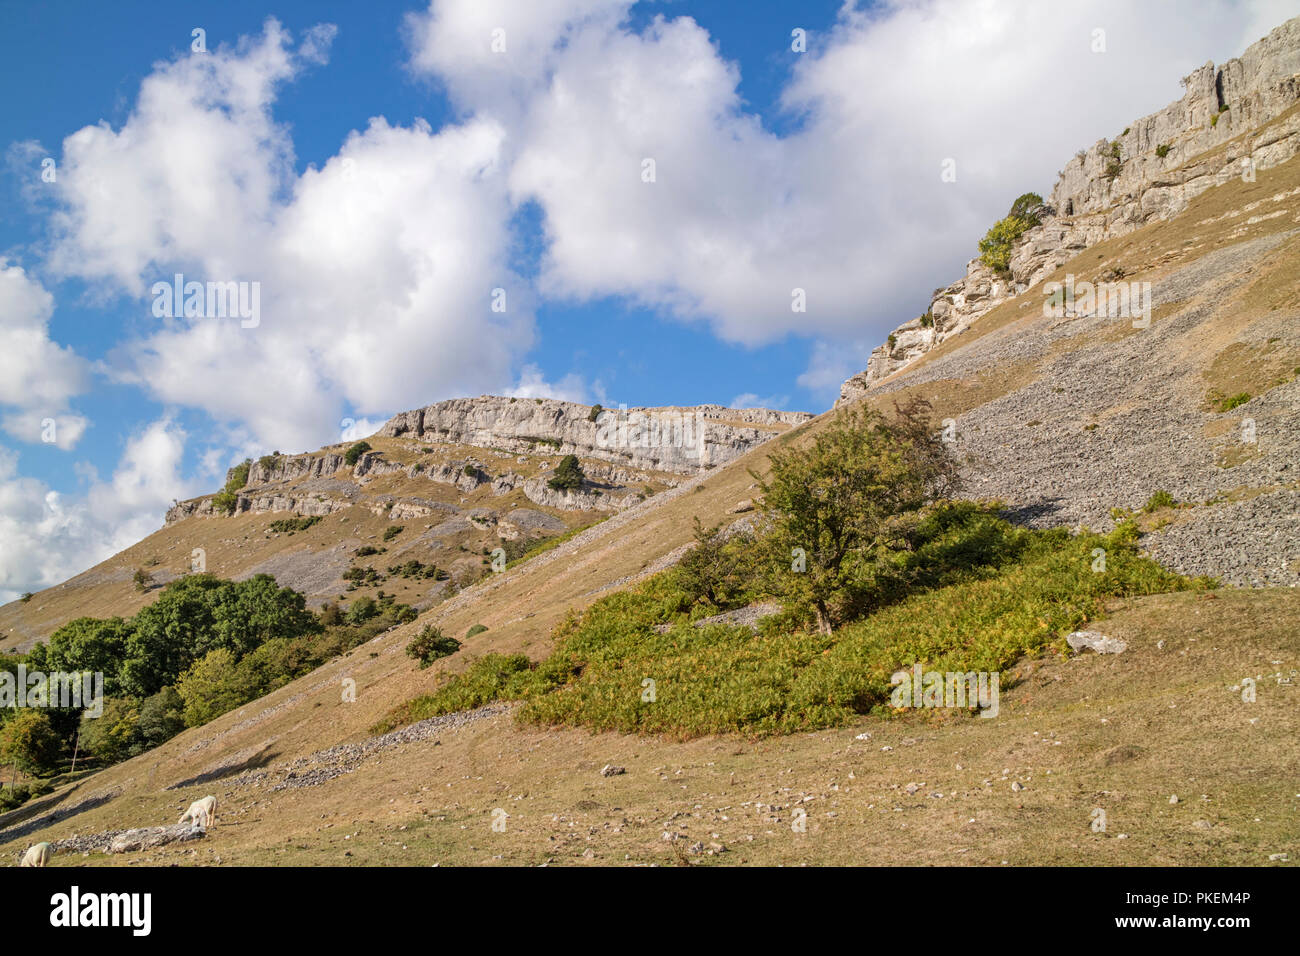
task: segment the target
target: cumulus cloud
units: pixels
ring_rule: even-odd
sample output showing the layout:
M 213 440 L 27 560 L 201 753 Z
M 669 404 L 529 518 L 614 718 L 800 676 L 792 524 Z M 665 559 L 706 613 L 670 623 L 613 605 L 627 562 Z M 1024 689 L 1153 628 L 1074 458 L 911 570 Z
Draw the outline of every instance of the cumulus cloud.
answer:
M 575 373 L 570 373 L 557 382 L 548 382 L 539 366 L 530 363 L 522 368 L 517 384 L 503 392 L 507 397 L 528 398 L 550 398 L 584 404 L 589 403 L 591 391 L 581 376 Z M 603 389 L 599 397 L 604 398 Z
M 137 303 L 136 337 L 113 356 L 116 380 L 141 386 L 159 401 L 203 409 L 219 421 L 242 423 L 265 447 L 310 448 L 332 439 L 343 410 L 379 415 L 511 380 L 515 361 L 534 341 L 531 292 L 508 268 L 510 204 L 499 159 L 505 131 L 492 119 L 476 119 L 435 132 L 423 121 L 399 128 L 379 117 L 351 136 L 323 167 L 294 175 L 292 142 L 272 111 L 278 87 L 324 57 L 333 29 L 317 27 L 299 44 L 272 19 L 260 36 L 209 54 L 191 54 L 159 66 L 145 80 L 132 113 L 118 131 L 105 124 L 81 129 L 66 138 L 59 182 L 63 208 L 55 220 L 57 270 L 121 290 Z M 178 271 L 186 281 L 244 283 L 259 296 L 260 316 L 254 327 L 210 316 L 159 317 L 152 312 L 151 289 Z
M 1023 191 L 1049 192 L 1057 171 L 1074 151 L 1181 94 L 1176 80 L 1207 59 L 1232 56 L 1285 16 L 1282 3 L 1217 0 L 1192 7 L 1109 0 L 1087 4 L 1008 0 L 900 0 L 867 6 L 846 3 L 831 31 L 813 39 L 810 53 L 787 52 L 793 71 L 781 104 L 798 122 L 796 132 L 777 137 L 740 100 L 738 68 L 721 57 L 707 32 L 690 17 L 657 18 L 639 32 L 625 24 L 625 4 L 557 3 L 518 18 L 501 4 L 452 4 L 434 1 L 417 34 L 412 64 L 443 81 L 466 112 L 502 118 L 512 130 L 510 185 L 516 201 L 537 200 L 545 214 L 544 294 L 581 299 L 618 294 L 687 319 L 708 321 L 722 339 L 749 344 L 770 343 L 792 333 L 840 342 L 876 335 L 925 309 L 932 289 L 955 278 L 983 231 Z M 530 40 L 521 50 L 488 53 L 489 25 L 516 26 Z M 956 182 L 941 179 L 945 160 L 955 163 Z M 1099 30 L 1106 52 L 1093 52 Z
M 25 592 L 52 586 L 131 545 L 161 527 L 163 514 L 173 498 L 185 498 L 199 492 L 202 481 L 183 478 L 181 465 L 187 434 L 170 419 L 164 418 L 149 424 L 128 440 L 122 458 L 109 481 L 100 481 L 88 471 L 89 486 L 82 495 L 68 496 L 53 490 L 38 480 L 19 475 L 17 453 L 0 445 L 0 538 L 6 545 L 0 552 L 0 602 L 11 600 Z
M 86 386 L 87 364 L 71 350 L 50 340 L 48 326 L 54 307 L 54 299 L 46 289 L 23 269 L 0 258 L 0 410 L 0 426 L 13 437 L 29 442 L 45 441 L 67 450 L 74 446 L 88 425 L 88 419 L 68 409 L 69 400 Z

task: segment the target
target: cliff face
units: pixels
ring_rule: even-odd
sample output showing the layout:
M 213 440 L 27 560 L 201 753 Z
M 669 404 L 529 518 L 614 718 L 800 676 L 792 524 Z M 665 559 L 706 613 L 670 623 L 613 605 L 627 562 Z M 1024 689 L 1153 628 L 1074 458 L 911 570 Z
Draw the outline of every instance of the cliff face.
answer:
M 373 481 L 392 475 L 418 490 L 432 483 L 451 486 L 467 496 L 487 484 L 492 498 L 502 498 L 518 490 L 528 501 L 563 511 L 618 511 L 644 500 L 647 485 L 676 485 L 680 479 L 734 460 L 789 427 L 811 419 L 808 413 L 706 406 L 604 410 L 593 419 L 591 407 L 565 401 L 485 397 L 445 401 L 394 416 L 376 435 L 406 446 L 409 453 L 429 445 L 418 460 L 395 460 L 381 451 L 369 450 L 348 467 L 340 445 L 311 454 L 270 456 L 251 462 L 245 486 L 235 495 L 234 514 L 286 513 L 323 517 L 364 503 L 390 509 L 394 520 L 429 508 L 395 498 L 375 497 L 363 489 Z M 567 453 L 582 459 L 589 487 L 567 493 L 551 489 L 535 468 L 517 469 L 519 463 L 533 462 L 548 469 Z M 174 504 L 165 517 L 168 525 L 193 516 L 216 517 L 212 495 Z
M 593 421 L 589 406 L 553 400 L 517 399 L 485 396 L 441 402 L 395 416 L 377 433 L 383 436 L 412 438 L 419 441 L 456 443 L 523 453 L 552 450 L 557 455 L 572 454 L 634 468 L 688 474 L 727 463 L 772 437 L 781 426 L 797 425 L 813 417 L 808 413 L 750 409 L 737 410 L 715 405 L 605 410 Z
M 926 315 L 898 326 L 888 342 L 873 350 L 865 370 L 844 382 L 837 406 L 859 399 L 878 382 L 911 364 L 939 343 L 961 333 L 992 308 L 1031 289 L 1061 265 L 1096 243 L 1132 232 L 1149 222 L 1173 218 L 1206 189 L 1281 164 L 1300 152 L 1300 16 L 1280 26 L 1237 57 L 1217 67 L 1210 62 L 1183 79 L 1184 96 L 1162 110 L 1137 120 L 1114 141 L 1102 140 L 1077 154 L 1060 174 L 1040 224 L 1023 235 L 1010 261 L 1008 274 L 999 275 L 976 259 L 969 261 L 965 277 L 937 292 Z

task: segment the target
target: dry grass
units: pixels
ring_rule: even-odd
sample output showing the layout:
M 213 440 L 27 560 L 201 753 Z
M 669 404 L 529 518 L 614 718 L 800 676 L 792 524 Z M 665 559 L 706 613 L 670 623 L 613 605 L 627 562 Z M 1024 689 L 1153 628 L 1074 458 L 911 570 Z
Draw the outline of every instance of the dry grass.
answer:
M 1266 865 L 1274 852 L 1300 857 L 1300 799 L 1290 766 L 1300 721 L 1300 680 L 1285 686 L 1266 676 L 1300 668 L 1300 593 L 1278 591 L 1164 595 L 1133 600 L 1116 609 L 1103 628 L 1131 645 L 1120 657 L 1048 658 L 1022 664 L 995 720 L 924 715 L 863 721 L 851 728 L 758 741 L 726 736 L 682 743 L 610 734 L 520 729 L 508 714 L 444 735 L 439 744 L 409 745 L 321 786 L 273 794 L 248 789 L 223 795 L 223 821 L 204 843 L 145 854 L 148 862 L 299 865 L 432 864 L 717 864 L 1140 865 Z M 200 788 L 166 795 L 140 793 L 71 819 L 58 830 L 170 820 Z M 1234 689 L 1245 676 L 1259 676 L 1257 703 L 1248 705 Z M 136 857 L 55 858 L 54 865 L 123 863 Z M 696 841 L 728 848 L 713 856 L 684 853 Z M 807 833 L 793 832 L 791 808 L 806 809 Z M 1095 807 L 1107 812 L 1107 832 L 1091 832 Z M 604 779 L 598 772 L 607 762 L 626 767 L 628 773 Z M 508 813 L 504 834 L 490 829 L 496 807 Z M 914 796 L 903 791 L 912 782 L 924 784 Z

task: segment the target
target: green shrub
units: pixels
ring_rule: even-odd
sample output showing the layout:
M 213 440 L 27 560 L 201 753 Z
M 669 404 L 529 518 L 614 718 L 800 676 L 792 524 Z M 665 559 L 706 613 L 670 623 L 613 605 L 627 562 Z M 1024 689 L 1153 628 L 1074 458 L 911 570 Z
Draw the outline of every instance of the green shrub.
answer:
M 1113 181 L 1120 173 L 1123 167 L 1123 162 L 1120 143 L 1116 140 L 1109 142 L 1102 152 L 1102 157 L 1107 161 L 1103 173 L 1104 177 L 1109 181 Z
M 393 710 L 383 727 L 470 708 L 498 699 L 525 701 L 519 717 L 524 722 L 687 737 L 721 733 L 792 733 L 842 725 L 869 711 L 887 712 L 892 673 L 923 661 L 927 670 L 1001 672 L 1022 656 L 1064 646 L 1063 636 L 1095 619 L 1113 597 L 1209 586 L 1209 581 L 1180 578 L 1138 554 L 1126 527 L 1106 536 L 1014 527 L 988 507 L 966 502 L 940 505 L 925 517 L 922 548 L 895 568 L 899 599 L 826 635 L 802 628 L 786 612 L 764 620 L 757 634 L 747 627 L 693 627 L 680 609 L 687 600 L 666 571 L 632 591 L 609 595 L 557 627 L 553 655 L 534 666 L 523 656 L 487 655 L 434 691 Z M 1092 551 L 1099 546 L 1108 552 L 1107 572 L 1092 572 Z M 654 700 L 647 699 L 647 677 L 654 681 Z
M 1162 508 L 1169 508 L 1176 507 L 1177 503 L 1173 496 L 1168 492 L 1164 490 L 1157 490 L 1150 497 L 1141 510 L 1148 514 Z
M 710 610 L 722 610 L 745 605 L 752 598 L 751 590 L 758 570 L 755 566 L 756 548 L 752 536 L 738 534 L 728 541 L 720 524 L 706 529 L 696 516 L 694 527 L 694 545 L 682 558 L 672 573 L 675 586 L 686 596 L 688 608 L 702 603 Z
M 370 545 L 365 545 L 358 548 L 354 553 L 355 557 L 364 557 L 386 553 L 387 549 L 382 547 L 378 547 Z
M 1042 197 L 1035 193 L 1026 193 L 1016 199 L 1008 215 L 991 227 L 979 244 L 980 258 L 985 265 L 999 273 L 1007 273 L 1016 245 L 1024 233 L 1040 223 L 1044 207 Z
M 291 533 L 298 531 L 305 531 L 322 520 L 321 516 L 304 516 L 293 518 L 277 519 L 269 525 L 269 531 L 280 533 L 286 532 Z
M 382 540 L 388 542 L 399 535 L 404 530 L 404 526 L 391 525 L 386 528 L 382 535 Z
M 1020 238 L 1030 227 L 1030 223 L 1015 217 L 1007 217 L 994 224 L 979 243 L 980 260 L 989 268 L 999 273 L 1006 273 L 1009 269 L 1010 259 Z
M 230 491 L 237 491 L 243 488 L 247 485 L 248 478 L 252 463 L 250 458 L 245 460 L 231 469 L 228 476 L 225 488 Z
M 599 417 L 604 410 L 603 406 L 600 404 L 596 404 L 592 406 L 588 415 L 588 421 L 593 423 L 598 421 Z
M 137 568 L 133 576 L 133 582 L 135 589 L 139 592 L 143 593 L 153 586 L 154 582 L 151 574 L 142 568 Z
M 474 624 L 466 631 L 465 639 L 467 640 L 475 636 L 488 630 L 487 626 L 480 624 Z
M 576 490 L 581 488 L 585 480 L 585 475 L 576 456 L 571 454 L 564 456 L 556 468 L 554 475 L 548 482 L 548 486 L 555 490 Z
M 1171 150 L 1171 144 L 1159 144 L 1155 151 L 1157 156 L 1162 159 L 1166 157 Z
M 203 724 L 251 699 L 246 672 L 236 667 L 237 657 L 229 648 L 217 648 L 196 662 L 177 680 L 176 689 L 184 704 L 183 712 L 186 725 L 191 727 Z
M 1245 404 L 1251 400 L 1251 396 L 1248 392 L 1243 392 L 1233 396 L 1223 398 L 1217 402 L 1218 411 L 1223 412 L 1230 411 L 1241 405 Z
M 359 441 L 352 445 L 345 451 L 344 458 L 346 464 L 350 467 L 355 466 L 360 457 L 366 452 L 371 450 L 370 444 L 365 441 Z
M 184 702 L 173 686 L 167 686 L 151 696 L 144 698 L 140 705 L 131 752 L 138 753 L 159 745 L 182 731 L 185 727 L 183 710 Z
M 1029 192 L 1022 195 L 1016 199 L 1008 213 L 1008 217 L 1018 219 L 1027 223 L 1032 227 L 1040 224 L 1044 209 L 1044 201 L 1038 193 Z
M 228 516 L 235 512 L 238 500 L 238 492 L 246 486 L 251 465 L 251 459 L 246 459 L 229 470 L 227 480 L 222 490 L 213 496 L 212 501 L 213 508 L 217 513 Z
M 428 667 L 436 660 L 454 654 L 461 646 L 461 642 L 451 637 L 443 635 L 440 629 L 431 625 L 426 625 L 407 646 L 406 651 L 407 655 L 419 661 L 421 669 Z
M 378 603 L 372 598 L 364 596 L 357 599 L 350 604 L 345 614 L 345 620 L 350 625 L 359 625 L 380 614 Z

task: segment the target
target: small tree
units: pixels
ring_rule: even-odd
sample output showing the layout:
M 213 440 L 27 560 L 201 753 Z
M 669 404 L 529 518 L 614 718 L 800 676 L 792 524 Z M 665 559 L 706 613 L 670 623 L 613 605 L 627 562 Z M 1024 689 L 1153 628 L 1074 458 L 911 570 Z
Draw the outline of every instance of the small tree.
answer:
M 50 717 L 45 711 L 28 708 L 23 708 L 0 729 L 0 759 L 13 763 L 19 770 L 31 775 L 45 774 L 55 770 L 63 749 L 63 740 L 55 729 Z
M 586 478 L 576 455 L 570 454 L 563 457 L 557 467 L 554 475 L 548 482 L 549 487 L 555 490 L 576 490 L 581 488 Z
M 136 590 L 142 593 L 148 590 L 154 584 L 152 575 L 141 568 L 138 568 L 133 575 L 133 582 Z
M 350 467 L 355 466 L 362 454 L 371 450 L 370 444 L 365 441 L 359 441 L 348 448 L 344 455 L 345 463 Z
M 743 588 L 747 576 L 734 548 L 729 547 L 721 525 L 705 528 L 697 515 L 694 520 L 695 546 L 684 555 L 678 565 L 676 575 L 678 585 L 690 598 L 693 603 L 705 602 L 717 608 L 726 607 Z
M 925 401 L 914 401 L 897 408 L 892 423 L 873 410 L 854 408 L 818 435 L 810 447 L 784 449 L 772 454 L 770 477 L 759 480 L 763 495 L 761 507 L 772 523 L 768 541 L 782 563 L 774 584 L 789 602 L 809 607 L 821 632 L 828 633 L 849 614 L 896 550 L 907 546 L 923 505 L 956 488 L 956 472 L 945 445 L 931 433 Z
M 461 647 L 461 642 L 454 638 L 445 635 L 437 628 L 431 625 L 426 625 L 407 646 L 406 651 L 407 655 L 419 661 L 421 669 L 428 667 L 436 660 L 454 653 Z

